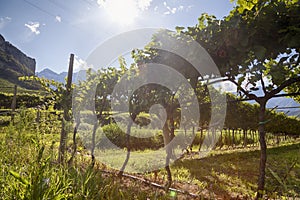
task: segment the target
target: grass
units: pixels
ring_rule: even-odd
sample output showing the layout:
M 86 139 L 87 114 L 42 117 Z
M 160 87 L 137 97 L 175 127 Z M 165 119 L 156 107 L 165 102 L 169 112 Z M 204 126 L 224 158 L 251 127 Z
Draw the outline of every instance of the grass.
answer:
M 178 177 L 180 174 L 179 182 L 185 182 L 191 180 L 190 182 L 196 184 L 203 195 L 210 193 L 216 198 L 229 199 L 237 196 L 244 197 L 249 197 L 253 198 L 255 196 L 256 182 L 258 177 L 259 157 L 259 150 L 254 150 L 244 149 L 243 151 L 239 150 L 233 150 L 225 152 L 212 152 L 211 156 L 201 159 L 189 158 L 176 161 L 171 170 L 174 171 L 174 177 Z M 300 143 L 295 144 L 289 144 L 278 147 L 269 148 L 267 152 L 268 156 L 267 164 L 267 168 L 273 170 L 281 180 L 286 176 L 286 180 L 284 181 L 283 185 L 279 185 L 279 182 L 269 170 L 266 171 L 266 188 L 269 197 L 276 195 L 281 196 L 300 197 Z M 287 170 L 295 161 L 296 163 L 291 170 Z M 185 172 L 183 177 L 181 171 Z
M 57 152 L 59 137 L 57 130 L 52 130 L 52 132 L 42 133 L 37 124 L 30 122 L 29 117 L 22 118 L 17 118 L 14 126 L 10 125 L 8 126 L 0 127 L 0 199 L 30 199 L 34 200 L 43 199 L 148 199 L 168 199 L 166 195 L 160 191 L 154 190 L 145 191 L 140 189 L 140 183 L 136 182 L 132 182 L 128 184 L 121 179 L 115 177 L 102 174 L 99 170 L 92 168 L 89 161 L 85 156 L 77 156 L 72 166 L 57 164 Z
M 218 198 L 224 199 L 241 198 L 255 198 L 256 187 L 258 177 L 259 157 L 259 151 L 257 147 L 255 148 L 249 148 L 229 150 L 216 150 L 211 152 L 208 157 L 202 158 L 197 154 L 189 155 L 182 159 L 176 161 L 171 166 L 174 182 L 173 187 L 191 192 L 192 193 L 197 193 L 203 197 L 215 199 Z M 266 189 L 268 198 L 300 197 L 300 141 L 296 143 L 287 143 L 277 147 L 270 147 L 267 152 L 268 156 L 266 175 Z M 149 164 L 149 157 L 154 155 L 152 150 L 142 151 L 134 152 L 130 159 L 126 169 L 130 172 L 131 170 L 135 171 L 138 169 L 145 170 L 147 162 Z M 114 167 L 118 166 L 120 168 L 125 159 L 126 154 L 126 150 L 114 151 L 106 151 L 106 156 L 99 154 L 99 160 L 105 163 L 109 163 Z M 156 172 L 142 175 L 153 181 L 157 182 L 163 185 L 166 180 L 166 173 L 163 169 Z M 162 156 L 157 154 L 151 161 L 159 165 L 159 162 L 154 160 Z M 293 169 L 289 169 L 293 164 Z M 272 170 L 276 175 L 272 174 Z
M 87 150 L 79 146 L 79 153 L 71 166 L 57 164 L 57 151 L 59 143 L 60 123 L 55 116 L 45 113 L 41 116 L 40 124 L 35 123 L 35 111 L 28 109 L 16 117 L 15 125 L 4 126 L 0 127 L 0 199 L 148 199 L 173 199 L 164 191 L 145 186 L 137 181 L 130 181 L 126 179 L 120 179 L 111 175 L 104 174 L 100 171 L 90 167 L 90 157 Z M 181 159 L 174 162 L 171 166 L 173 181 L 172 187 L 198 194 L 208 199 L 216 199 L 247 198 L 251 198 L 255 196 L 259 159 L 259 151 L 257 147 L 243 148 L 211 151 L 207 157 L 200 158 L 199 154 L 190 154 Z M 286 197 L 300 198 L 300 142 L 284 143 L 280 146 L 269 148 L 266 175 L 266 194 L 268 198 L 279 199 Z M 126 169 L 133 171 L 140 170 L 146 172 L 150 162 L 160 165 L 159 158 L 163 162 L 164 154 L 150 150 L 134 151 Z M 126 151 L 122 149 L 117 151 L 107 150 L 95 154 L 99 157 L 98 161 L 109 163 L 113 166 L 121 166 L 126 156 Z M 167 177 L 165 170 L 158 170 L 154 172 L 135 174 L 164 185 Z M 100 169 L 110 169 L 109 166 L 99 165 Z M 178 199 L 186 199 L 185 195 L 178 195 Z M 195 145 L 194 150 L 199 148 Z
M 140 173 L 149 172 L 153 170 L 157 170 L 165 167 L 165 162 L 166 154 L 164 149 L 154 150 L 147 149 L 149 150 L 137 151 L 132 151 L 130 155 L 130 158 L 126 167 L 126 171 L 132 173 Z M 126 157 L 126 153 L 127 153 L 126 149 L 115 149 L 117 150 L 113 150 L 97 151 L 95 152 L 95 156 L 100 162 L 104 163 L 109 167 L 119 170 L 122 166 Z M 181 150 L 181 149 L 177 149 L 176 154 L 177 156 Z

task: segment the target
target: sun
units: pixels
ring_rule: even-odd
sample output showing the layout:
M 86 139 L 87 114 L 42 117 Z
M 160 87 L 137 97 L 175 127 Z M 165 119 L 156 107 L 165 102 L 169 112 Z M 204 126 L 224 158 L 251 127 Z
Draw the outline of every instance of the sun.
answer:
M 110 20 L 112 20 L 112 22 L 117 23 L 120 25 L 124 25 L 124 26 L 128 25 L 133 24 L 135 20 L 138 16 L 138 12 L 139 12 L 138 6 L 135 0 L 108 0 L 110 1 L 105 1 L 105 3 L 103 5 L 107 13 Z

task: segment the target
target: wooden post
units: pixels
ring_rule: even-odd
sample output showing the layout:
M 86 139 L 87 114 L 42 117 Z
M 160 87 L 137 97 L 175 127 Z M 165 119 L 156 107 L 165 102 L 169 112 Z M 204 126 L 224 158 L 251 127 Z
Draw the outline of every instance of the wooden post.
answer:
M 14 119 L 16 106 L 17 94 L 17 85 L 15 85 L 14 88 L 14 93 L 12 102 L 11 107 L 12 111 L 11 112 L 11 120 L 14 124 Z
M 38 106 L 37 109 L 36 122 L 38 125 L 40 122 L 41 113 L 40 110 L 40 106 Z
M 70 56 L 69 67 L 68 71 L 67 84 L 66 86 L 67 92 L 68 93 L 70 94 L 71 90 L 72 79 L 73 73 L 73 68 L 74 58 L 74 54 L 71 54 Z
M 64 163 L 65 161 L 65 153 L 66 149 L 67 137 L 68 132 L 65 129 L 65 123 L 70 120 L 69 110 L 71 109 L 71 101 L 70 103 L 71 97 L 70 99 L 71 91 L 72 78 L 73 72 L 74 54 L 71 54 L 70 57 L 68 73 L 67 79 L 66 90 L 66 96 L 64 97 L 66 100 L 63 106 L 64 107 L 62 123 L 62 128 L 60 138 L 60 144 L 59 149 L 58 162 L 60 163 Z

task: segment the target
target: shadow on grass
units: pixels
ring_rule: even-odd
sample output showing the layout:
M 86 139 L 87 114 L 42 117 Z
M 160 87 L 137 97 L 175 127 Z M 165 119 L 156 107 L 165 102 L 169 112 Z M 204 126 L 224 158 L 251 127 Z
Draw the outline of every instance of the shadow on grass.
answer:
M 207 190 L 224 199 L 237 198 L 237 196 L 245 198 L 253 197 L 255 193 L 258 176 L 260 150 L 246 150 L 242 152 L 228 151 L 225 153 L 214 155 L 213 154 L 207 157 L 200 159 L 184 159 L 176 161 L 173 168 L 185 168 L 190 172 L 190 176 L 205 184 Z M 292 160 L 298 159 L 298 164 L 300 160 L 300 143 L 270 148 L 267 151 L 268 158 L 267 163 L 267 167 L 270 167 L 280 174 L 277 174 L 282 177 L 284 176 L 284 171 Z M 268 192 L 272 192 L 278 185 L 274 179 L 266 169 L 266 179 L 267 187 Z M 300 168 L 299 164 L 293 169 L 296 181 L 300 179 Z M 294 185 L 294 190 L 298 191 L 297 185 Z M 289 179 L 293 179 L 293 177 L 288 177 Z M 295 184 L 295 181 L 291 182 Z

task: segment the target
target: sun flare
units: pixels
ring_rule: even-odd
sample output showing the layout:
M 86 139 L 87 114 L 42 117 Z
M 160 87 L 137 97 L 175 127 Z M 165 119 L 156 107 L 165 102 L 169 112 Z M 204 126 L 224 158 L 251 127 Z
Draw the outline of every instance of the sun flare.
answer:
M 134 21 L 138 15 L 139 10 L 138 7 L 138 6 L 135 0 L 111 0 L 109 1 L 105 1 L 105 3 L 103 5 L 107 13 L 110 20 L 121 25 L 129 25 L 134 23 Z

